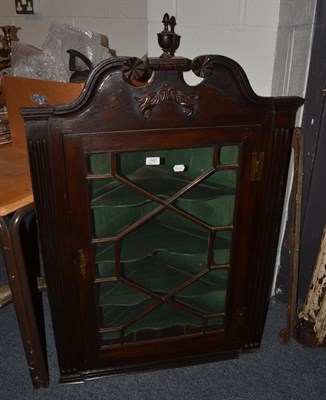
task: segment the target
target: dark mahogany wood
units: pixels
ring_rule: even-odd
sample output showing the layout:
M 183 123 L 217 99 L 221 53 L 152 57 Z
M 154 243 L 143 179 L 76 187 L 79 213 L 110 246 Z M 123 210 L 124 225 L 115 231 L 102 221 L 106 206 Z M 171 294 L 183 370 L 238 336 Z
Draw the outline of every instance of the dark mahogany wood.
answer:
M 35 201 L 41 237 L 52 318 L 62 382 L 72 382 L 105 375 L 185 365 L 235 357 L 242 352 L 258 348 L 261 341 L 270 295 L 291 146 L 292 133 L 297 109 L 304 103 L 300 97 L 260 97 L 254 93 L 242 68 L 234 60 L 218 55 L 204 55 L 191 60 L 180 57 L 172 57 L 174 50 L 169 38 L 169 49 L 164 49 L 163 57 L 148 59 L 146 63 L 136 58 L 118 57 L 107 59 L 94 69 L 80 97 L 71 104 L 23 109 L 22 113 L 25 120 Z M 170 149 L 188 147 L 214 146 L 218 143 L 240 143 L 242 169 L 236 201 L 235 241 L 239 244 L 233 257 L 234 271 L 230 279 L 227 320 L 224 330 L 195 334 L 100 348 L 97 332 L 92 327 L 97 324 L 96 305 L 93 286 L 94 275 L 90 245 L 91 228 L 87 189 L 85 182 L 85 153 L 108 151 L 116 152 L 150 149 Z M 197 86 L 190 86 L 183 80 L 183 72 L 191 70 L 203 79 Z M 131 80 L 142 78 L 143 72 L 149 71 L 150 81 L 140 86 Z

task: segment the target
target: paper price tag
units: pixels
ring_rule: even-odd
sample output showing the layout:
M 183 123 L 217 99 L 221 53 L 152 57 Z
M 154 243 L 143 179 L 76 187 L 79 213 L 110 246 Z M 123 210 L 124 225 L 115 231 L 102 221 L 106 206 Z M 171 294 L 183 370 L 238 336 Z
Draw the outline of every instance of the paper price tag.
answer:
M 160 165 L 160 157 L 146 157 L 146 161 L 145 159 L 146 165 Z
M 185 171 L 185 165 L 181 164 L 177 165 L 174 165 L 173 169 L 175 173 L 176 172 L 181 172 Z

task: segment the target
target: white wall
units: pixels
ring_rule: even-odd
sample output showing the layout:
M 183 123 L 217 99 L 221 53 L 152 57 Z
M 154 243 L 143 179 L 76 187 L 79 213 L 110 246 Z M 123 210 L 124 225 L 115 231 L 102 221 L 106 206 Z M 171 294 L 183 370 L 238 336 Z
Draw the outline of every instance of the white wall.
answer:
M 280 17 L 273 75 L 272 95 L 280 95 L 285 96 L 292 95 L 305 96 L 313 32 L 313 27 L 315 15 L 316 0 L 281 0 Z M 283 211 L 283 215 L 277 255 L 272 293 L 278 293 L 279 289 L 276 287 L 278 272 L 281 267 L 281 255 L 286 227 L 290 222 L 288 221 L 289 211 L 289 203 L 293 180 L 293 156 L 291 160 L 285 201 Z M 301 126 L 303 108 L 302 106 L 297 115 L 296 125 Z
M 181 35 L 181 44 L 177 54 L 191 58 L 203 54 L 220 54 L 234 59 L 244 68 L 255 91 L 261 95 L 271 95 L 274 60 L 279 18 L 280 0 L 170 0 L 166 1 L 148 0 L 149 36 L 149 55 L 160 54 L 156 39 L 156 33 L 162 30 L 163 26 L 161 22 L 164 13 L 167 12 L 175 16 L 177 21 L 176 32 Z
M 21 28 L 19 35 L 21 42 L 28 43 L 40 48 L 48 33 L 49 25 L 51 22 L 66 23 L 74 25 L 86 30 L 90 30 L 108 36 L 109 40 L 109 46 L 117 51 L 117 55 L 126 55 L 142 57 L 147 51 L 147 0 L 40 0 L 41 14 L 33 16 L 28 15 L 24 16 L 15 14 L 15 0 L 0 0 L 0 25 L 15 25 Z
M 162 30 L 163 26 L 161 21 L 165 12 L 174 15 L 177 21 L 176 32 L 181 35 L 181 44 L 177 54 L 191 58 L 201 54 L 219 54 L 227 56 L 237 61 L 244 69 L 254 90 L 260 95 L 285 95 L 294 94 L 303 95 L 304 91 L 309 60 L 310 46 L 314 12 L 316 0 L 148 0 L 149 40 L 148 47 L 150 56 L 160 54 L 156 39 L 156 33 Z
M 118 55 L 129 55 L 141 57 L 148 51 L 149 55 L 154 56 L 161 54 L 155 34 L 163 29 L 161 21 L 165 11 L 173 15 L 177 18 L 176 32 L 181 35 L 181 44 L 177 54 L 191 58 L 201 54 L 213 53 L 228 56 L 239 62 L 246 72 L 253 88 L 260 95 L 276 95 L 303 94 L 309 56 L 312 21 L 316 0 L 90 0 L 40 0 L 41 16 L 21 16 L 16 14 L 13 0 L 0 0 L 0 25 L 15 25 L 20 27 L 19 36 L 21 41 L 40 47 L 47 35 L 50 22 L 68 23 L 83 29 L 95 31 L 108 36 L 110 47 L 116 50 Z
M 273 77 L 272 94 L 285 96 L 292 95 L 304 96 L 306 84 L 310 55 L 316 0 L 281 0 L 280 9 L 279 25 L 276 48 Z

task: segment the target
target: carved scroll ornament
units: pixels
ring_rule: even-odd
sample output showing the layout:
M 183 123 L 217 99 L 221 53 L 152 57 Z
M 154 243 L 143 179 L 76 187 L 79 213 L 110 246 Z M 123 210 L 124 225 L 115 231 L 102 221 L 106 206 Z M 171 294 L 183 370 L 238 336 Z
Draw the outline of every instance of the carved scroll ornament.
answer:
M 195 102 L 199 97 L 195 95 L 189 95 L 184 92 L 180 90 L 175 89 L 167 85 L 165 85 L 156 92 L 151 93 L 144 97 L 135 97 L 140 106 L 141 112 L 145 118 L 149 118 L 152 114 L 152 111 L 155 106 L 162 102 L 169 101 L 175 102 L 180 106 L 182 111 L 185 116 L 189 116 L 193 115 Z

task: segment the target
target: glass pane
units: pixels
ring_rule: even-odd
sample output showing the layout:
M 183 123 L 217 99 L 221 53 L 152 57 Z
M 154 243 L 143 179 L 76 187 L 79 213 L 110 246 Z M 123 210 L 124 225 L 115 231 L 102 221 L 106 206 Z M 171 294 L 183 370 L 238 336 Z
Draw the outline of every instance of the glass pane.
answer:
M 239 146 L 237 145 L 230 145 L 228 146 L 223 146 L 220 148 L 219 157 L 219 163 L 222 165 L 231 165 L 238 164 L 239 150 Z
M 96 278 L 107 278 L 114 277 L 116 276 L 115 261 L 106 261 L 102 262 L 96 263 Z
M 108 242 L 104 243 L 101 243 L 93 245 L 93 251 L 95 263 L 96 271 L 96 278 L 108 278 L 116 276 L 115 269 L 115 247 L 114 242 Z
M 218 158 L 212 147 L 133 152 L 128 152 L 112 155 L 108 153 L 87 155 L 88 180 L 94 241 L 104 239 L 102 243 L 93 243 L 93 257 L 95 261 L 95 272 L 102 340 L 103 345 L 121 345 L 126 342 L 184 335 L 222 329 L 225 323 L 227 290 L 230 270 L 230 259 L 238 168 L 239 145 L 220 146 Z M 115 157 L 116 176 L 98 177 L 94 175 L 111 174 L 110 157 Z M 168 203 L 164 202 L 191 184 L 191 188 Z M 148 219 L 138 223 L 154 210 L 158 211 Z M 217 157 L 219 162 L 218 170 L 213 170 Z M 126 179 L 125 183 L 119 182 L 120 177 Z M 224 266 L 218 269 L 210 268 L 215 266 Z M 203 177 L 209 170 L 210 176 Z M 151 194 L 143 194 L 142 189 Z M 207 254 L 210 248 L 213 254 Z
M 104 179 L 93 179 L 89 180 L 89 194 L 91 201 L 92 201 L 98 197 L 96 196 L 102 197 L 100 196 L 104 194 L 107 189 L 111 189 L 114 184 L 114 180 L 111 178 L 108 178 Z
M 207 322 L 206 330 L 210 331 L 213 330 L 222 329 L 224 325 L 224 322 L 225 318 L 223 317 L 216 317 L 214 318 L 209 318 Z
M 189 148 L 191 149 L 164 150 L 139 152 L 121 153 L 118 165 L 119 174 L 149 192 L 163 199 L 170 197 L 187 185 L 193 180 L 212 167 L 213 163 L 213 148 Z
M 213 244 L 213 264 L 216 265 L 225 265 L 230 263 L 231 242 L 232 234 L 232 230 L 227 230 L 229 231 L 220 231 L 215 234 L 215 236 Z
M 121 343 L 121 338 L 120 340 L 121 335 L 121 331 L 118 329 L 119 330 L 115 330 L 108 332 L 102 333 L 101 336 L 103 342 L 107 345 Z
M 125 341 L 145 340 L 173 336 L 183 335 L 191 333 L 194 331 L 197 332 L 201 331 L 203 326 L 203 319 L 197 316 L 179 309 L 167 304 L 162 304 L 139 320 L 127 327 L 125 331 Z
M 207 318 L 206 327 L 202 326 L 204 325 L 203 320 L 199 317 L 188 313 L 184 313 L 172 307 L 162 305 L 147 315 L 143 318 L 128 326 L 126 330 L 115 330 L 101 334 L 102 340 L 104 345 L 117 344 L 124 342 L 131 342 L 140 341 L 165 337 L 177 336 L 223 329 L 225 318 L 223 317 L 215 317 Z
M 117 282 L 108 282 L 99 284 L 99 304 L 101 311 L 102 323 L 102 327 L 119 327 L 157 302 L 142 292 L 128 286 L 119 281 Z
M 220 270 L 212 270 L 191 284 L 174 296 L 175 300 L 203 314 L 213 314 L 225 312 L 225 305 L 228 276 L 228 271 L 222 269 Z
M 90 187 L 91 203 L 93 218 L 92 217 L 93 227 L 93 236 L 97 238 L 104 237 L 111 237 L 115 236 L 134 223 L 143 217 L 158 206 L 158 204 L 146 198 L 136 191 L 112 178 L 106 179 L 95 179 L 90 181 Z
M 88 174 L 92 175 L 101 174 L 109 174 L 111 171 L 110 157 L 110 153 L 99 153 L 97 154 L 91 154 L 87 156 L 87 166 Z
M 178 208 L 186 212 L 204 222 L 214 227 L 220 226 L 231 225 L 233 221 L 235 198 L 235 190 L 237 171 L 233 170 L 219 170 L 203 181 L 200 182 L 177 200 L 175 204 Z
M 207 253 L 208 243 L 208 231 L 204 228 L 178 215 L 171 211 L 167 210 L 158 214 L 152 219 L 143 224 L 137 229 L 122 238 L 120 245 L 121 251 L 120 258 L 120 262 L 127 262 L 140 260 L 154 255 L 159 251 L 164 251 L 178 255 L 182 258 L 185 255 L 198 255 Z
M 128 263 L 123 263 L 121 267 L 123 271 L 123 275 L 129 280 L 138 284 L 154 292 L 163 296 L 174 290 L 192 277 L 200 269 L 202 270 L 206 262 L 207 255 L 183 258 L 181 253 L 178 257 L 174 257 L 175 253 L 171 253 L 165 250 L 159 250 L 152 255 L 142 260 Z

